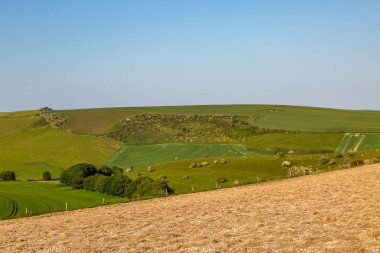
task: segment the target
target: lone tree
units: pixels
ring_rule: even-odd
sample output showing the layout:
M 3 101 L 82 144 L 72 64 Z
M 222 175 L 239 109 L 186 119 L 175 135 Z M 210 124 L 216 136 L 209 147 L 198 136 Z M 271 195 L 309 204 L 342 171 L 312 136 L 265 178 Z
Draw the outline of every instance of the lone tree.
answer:
M 51 180 L 51 175 L 49 171 L 45 171 L 42 175 L 42 177 L 44 181 L 48 181 Z
M 12 171 L 6 171 L 1 173 L 0 174 L 0 180 L 7 181 L 14 181 L 16 180 L 16 176 L 14 172 Z

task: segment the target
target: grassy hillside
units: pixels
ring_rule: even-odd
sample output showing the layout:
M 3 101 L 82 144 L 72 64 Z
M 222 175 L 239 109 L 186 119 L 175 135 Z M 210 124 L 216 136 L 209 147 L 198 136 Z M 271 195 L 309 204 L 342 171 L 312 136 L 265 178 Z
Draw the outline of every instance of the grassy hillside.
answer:
M 225 177 L 228 181 L 217 186 L 227 187 L 232 186 L 237 179 L 241 184 L 252 183 L 259 181 L 286 178 L 289 170 L 282 166 L 282 161 L 289 161 L 295 166 L 304 166 L 322 171 L 333 170 L 339 168 L 339 166 L 346 166 L 350 162 L 355 164 L 355 161 L 362 161 L 365 159 L 380 158 L 380 153 L 375 151 L 371 152 L 359 153 L 352 157 L 335 158 L 333 154 L 323 156 L 331 159 L 335 159 L 336 163 L 332 164 L 327 163 L 322 166 L 319 161 L 321 155 L 312 155 L 290 156 L 279 158 L 272 156 L 253 156 L 245 158 L 243 157 L 234 157 L 226 158 L 227 163 L 223 165 L 213 163 L 218 158 L 197 158 L 179 161 L 174 161 L 162 164 L 153 165 L 156 170 L 148 173 L 146 169 L 137 169 L 127 175 L 133 178 L 139 174 L 154 178 L 158 178 L 161 174 L 167 176 L 169 181 L 169 185 L 175 189 L 176 193 L 183 193 L 192 192 L 193 187 L 195 191 L 215 189 L 217 178 L 221 177 Z M 203 162 L 208 162 L 209 166 L 203 167 L 189 168 L 190 163 L 200 163 Z
M 139 107 L 113 108 L 78 110 L 70 110 L 62 111 L 68 118 L 65 127 L 75 132 L 86 133 L 95 133 L 100 134 L 105 133 L 106 128 L 114 125 L 123 118 L 134 113 L 153 113 L 176 114 L 205 115 L 233 115 L 248 116 L 250 123 L 264 128 L 281 129 L 296 131 L 319 132 L 380 132 L 380 111 L 350 110 L 340 110 L 336 109 L 294 106 L 261 105 L 206 105 L 202 106 L 176 106 L 154 107 Z M 87 124 L 83 119 L 89 118 L 92 124 Z
M 160 163 L 180 159 L 180 160 L 198 157 L 218 157 L 223 156 L 227 157 L 234 156 L 241 156 L 246 155 L 248 151 L 243 145 L 233 144 L 167 144 L 145 145 L 128 145 L 123 146 L 123 147 L 111 157 L 107 164 L 123 167 L 131 166 L 140 167 L 146 166 L 155 163 Z
M 18 179 L 40 179 L 43 172 L 47 170 L 51 172 L 53 178 L 57 178 L 63 169 L 76 163 L 83 162 L 87 162 L 97 164 L 103 164 L 120 148 L 122 144 L 109 138 L 103 138 L 92 136 L 83 136 L 74 134 L 63 130 L 55 129 L 45 126 L 46 127 L 30 128 L 17 132 L 0 135 L 0 171 L 9 170 L 15 171 Z
M 21 112 L 0 113 L 0 136 L 3 135 L 15 133 L 24 129 L 30 128 L 31 127 L 39 121 L 40 119 L 38 115 L 38 111 L 19 111 Z
M 51 183 L 21 182 L 0 182 L 0 219 L 17 217 L 21 217 L 34 214 L 38 214 L 61 211 L 65 211 L 65 204 L 67 201 L 69 210 L 102 205 L 103 201 L 105 197 L 105 203 L 114 203 L 124 201 L 124 199 L 91 192 L 75 190 L 68 187 L 64 187 L 57 184 Z M 28 210 L 28 214 L 26 214 L 26 207 Z
M 292 133 L 290 132 L 285 134 L 283 133 L 275 133 L 260 135 L 255 136 L 255 137 L 245 144 L 248 150 L 257 154 L 275 154 L 279 152 L 287 153 L 289 151 L 293 151 L 298 154 L 327 153 L 333 153 L 336 149 L 344 135 L 343 133 Z

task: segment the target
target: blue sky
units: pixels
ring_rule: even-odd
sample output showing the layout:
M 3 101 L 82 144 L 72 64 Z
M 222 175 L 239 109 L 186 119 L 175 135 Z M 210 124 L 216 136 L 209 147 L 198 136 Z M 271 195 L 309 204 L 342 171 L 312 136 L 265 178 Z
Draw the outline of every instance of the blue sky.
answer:
M 282 0 L 274 1 L 224 1 L 220 0 L 178 1 L 163 0 L 109 1 L 0 0 L 0 111 L 40 108 L 46 105 L 55 108 L 73 108 L 160 105 L 204 104 L 288 104 L 361 109 L 380 109 L 380 1 L 319 0 L 313 1 Z

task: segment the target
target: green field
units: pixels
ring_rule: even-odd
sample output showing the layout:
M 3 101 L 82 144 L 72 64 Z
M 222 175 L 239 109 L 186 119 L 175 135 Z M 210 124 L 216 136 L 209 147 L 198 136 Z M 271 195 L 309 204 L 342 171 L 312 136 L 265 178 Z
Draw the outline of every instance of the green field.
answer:
M 283 161 L 289 161 L 296 166 L 305 166 L 318 169 L 320 171 L 325 171 L 337 169 L 341 165 L 346 162 L 347 156 L 340 158 L 335 158 L 333 154 L 323 155 L 330 159 L 335 159 L 336 163 L 332 165 L 328 164 L 321 165 L 319 161 L 322 155 L 314 154 L 309 155 L 291 156 L 280 158 L 275 156 L 263 155 L 247 157 L 234 157 L 224 158 L 228 161 L 225 165 L 214 164 L 214 160 L 219 160 L 219 158 L 197 158 L 179 161 L 174 161 L 162 164 L 152 165 L 156 170 L 152 172 L 148 172 L 145 168 L 138 169 L 128 174 L 129 177 L 136 178 L 138 174 L 154 178 L 164 175 L 168 178 L 170 186 L 175 189 L 176 194 L 192 192 L 192 190 L 199 191 L 215 189 L 217 187 L 215 184 L 218 177 L 225 177 L 229 181 L 217 186 L 226 187 L 231 187 L 236 179 L 242 184 L 253 183 L 260 181 L 287 178 L 287 169 L 281 166 Z M 380 158 L 380 153 L 372 150 L 371 152 L 359 153 L 349 159 L 358 160 L 376 158 Z M 205 167 L 189 168 L 190 163 L 200 163 L 205 161 L 210 164 Z M 189 179 L 184 179 L 186 175 Z
M 369 150 L 380 150 L 380 111 L 359 111 L 290 106 L 258 105 L 209 105 L 211 106 L 141 107 L 71 110 L 60 111 L 67 120 L 61 128 L 57 129 L 45 124 L 39 116 L 39 111 L 28 111 L 5 113 L 0 113 L 0 171 L 11 170 L 15 172 L 17 180 L 40 180 L 44 171 L 50 171 L 53 178 L 58 178 L 63 169 L 78 163 L 86 162 L 100 166 L 104 164 L 120 166 L 124 168 L 134 166 L 135 170 L 127 175 L 134 179 L 139 174 L 156 179 L 161 175 L 168 176 L 169 184 L 178 194 L 230 186 L 237 180 L 242 184 L 287 177 L 287 170 L 281 166 L 281 162 L 286 159 L 297 165 L 310 166 L 324 170 L 337 168 L 348 157 L 342 158 L 333 166 L 319 165 L 319 158 L 323 155 L 332 157 L 334 152 L 345 153 L 352 151 L 358 152 L 353 159 L 380 157 L 378 152 Z M 164 124 L 154 122 L 155 131 L 148 133 L 137 127 L 137 144 L 140 137 L 159 134 L 166 131 L 188 130 L 192 133 L 209 136 L 214 133 L 226 132 L 221 137 L 232 136 L 227 142 L 222 137 L 220 143 L 212 139 L 205 141 L 189 139 L 186 144 L 176 139 L 172 142 L 161 136 L 154 145 L 126 144 L 130 135 L 125 143 L 106 137 L 111 130 L 118 127 L 121 121 L 133 115 L 146 113 L 208 115 L 238 115 L 240 119 L 253 125 L 277 130 L 260 129 L 236 141 L 233 137 L 236 129 L 224 122 L 225 125 L 212 124 L 206 120 L 190 122 L 179 121 L 178 125 L 171 126 L 171 121 Z M 64 203 L 69 202 L 69 209 L 101 205 L 104 195 L 91 192 L 77 191 L 55 184 L 24 182 L 0 182 L 0 218 L 25 216 L 26 207 L 33 214 L 64 210 Z M 278 152 L 287 153 L 294 150 L 295 155 L 280 159 L 275 156 Z M 189 169 L 190 163 L 208 162 L 209 166 Z M 215 185 L 217 177 L 224 177 L 229 180 L 221 185 Z M 228 161 L 225 165 L 214 164 L 214 160 L 223 158 Z M 146 172 L 146 165 L 152 165 L 156 170 L 152 172 Z M 110 202 L 126 200 L 107 196 Z M 142 115 L 142 124 L 152 125 Z
M 57 178 L 63 169 L 76 163 L 87 162 L 101 165 L 105 163 L 123 144 L 112 139 L 86 135 L 78 135 L 71 132 L 60 129 L 54 129 L 48 126 L 35 126 L 40 119 L 34 110 L 30 112 L 6 113 L 0 113 L 0 171 L 9 170 L 16 172 L 17 179 L 40 179 L 43 172 L 47 170 L 51 172 L 53 178 Z
M 342 138 L 335 152 L 338 153 L 354 152 L 361 151 L 377 150 L 380 149 L 380 134 L 376 133 L 346 133 Z
M 186 159 L 198 157 L 222 157 L 220 156 L 228 157 L 248 155 L 246 154 L 250 152 L 242 145 L 234 144 L 167 144 L 145 145 L 127 145 L 124 146 L 110 158 L 107 164 L 123 167 L 131 166 L 138 167 L 146 166 L 151 164 L 172 161 L 176 159 Z
M 199 106 L 176 106 L 142 107 L 109 108 L 93 109 L 69 110 L 60 112 L 68 115 L 69 120 L 65 125 L 66 128 L 78 133 L 94 133 L 99 134 L 104 133 L 106 129 L 129 115 L 140 113 L 186 114 L 211 115 L 233 115 L 248 116 L 250 123 L 264 128 L 283 129 L 294 131 L 319 132 L 380 132 L 380 111 L 360 110 L 346 110 L 298 106 L 260 105 L 201 105 Z M 92 123 L 89 124 L 83 119 L 87 119 Z M 96 120 L 101 118 L 102 120 Z
M 275 154 L 279 152 L 287 153 L 289 151 L 293 151 L 298 154 L 310 154 L 333 153 L 336 149 L 338 145 L 344 134 L 340 133 L 308 133 L 303 132 L 299 133 L 278 133 L 259 135 L 255 136 L 252 140 L 245 144 L 248 150 L 253 152 L 257 154 Z
M 80 190 L 76 190 L 53 183 L 21 182 L 0 182 L 0 219 L 19 217 L 38 214 L 62 211 L 66 210 L 66 201 L 68 205 L 68 210 L 72 210 L 81 208 L 97 206 L 103 204 L 103 197 L 106 203 L 115 203 L 125 201 L 125 199 L 92 192 L 88 192 Z

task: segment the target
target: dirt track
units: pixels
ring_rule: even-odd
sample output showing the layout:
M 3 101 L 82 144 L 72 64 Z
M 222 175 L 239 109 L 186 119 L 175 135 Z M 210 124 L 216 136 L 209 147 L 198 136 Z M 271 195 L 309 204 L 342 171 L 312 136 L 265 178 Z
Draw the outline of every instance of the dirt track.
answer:
M 0 252 L 224 252 L 380 252 L 380 165 L 369 166 L 249 186 L 172 197 L 75 211 L 0 222 Z

